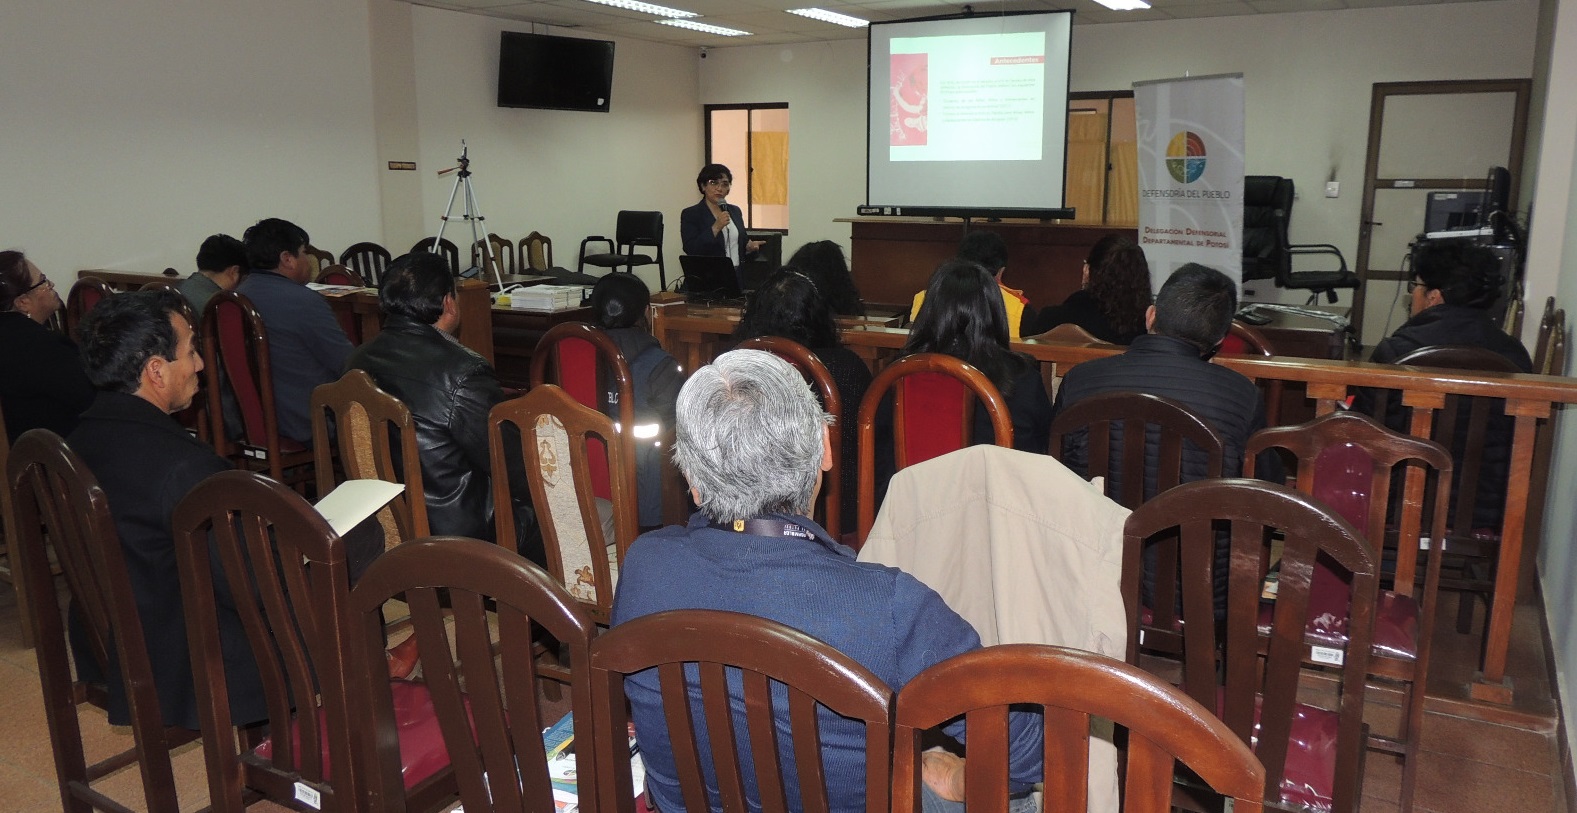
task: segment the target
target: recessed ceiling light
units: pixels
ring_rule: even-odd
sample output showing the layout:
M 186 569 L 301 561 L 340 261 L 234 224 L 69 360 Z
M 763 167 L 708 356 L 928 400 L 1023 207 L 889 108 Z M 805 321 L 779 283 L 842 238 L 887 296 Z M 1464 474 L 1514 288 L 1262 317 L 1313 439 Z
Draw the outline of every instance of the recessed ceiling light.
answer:
M 790 9 L 786 12 L 793 14 L 820 21 L 852 28 L 860 28 L 869 26 L 869 21 L 851 16 L 819 8 L 810 8 Z
M 1150 4 L 1141 0 L 1096 0 L 1094 1 L 1109 9 L 1116 11 L 1125 11 L 1147 9 L 1151 7 Z
M 749 36 L 751 32 L 691 21 L 684 19 L 664 19 L 653 21 L 657 23 L 720 36 Z
M 684 18 L 700 16 L 698 13 L 662 6 L 636 0 L 586 0 L 591 2 L 645 14 L 668 18 Z

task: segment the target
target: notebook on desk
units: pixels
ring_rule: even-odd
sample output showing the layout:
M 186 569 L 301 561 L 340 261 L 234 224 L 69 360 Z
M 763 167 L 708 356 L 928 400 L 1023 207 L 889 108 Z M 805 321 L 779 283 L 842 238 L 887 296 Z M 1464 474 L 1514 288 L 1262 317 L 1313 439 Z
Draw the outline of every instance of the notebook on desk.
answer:
M 693 299 L 717 300 L 742 298 L 743 294 L 737 274 L 731 261 L 725 256 L 680 255 L 679 260 L 684 273 L 684 291 Z

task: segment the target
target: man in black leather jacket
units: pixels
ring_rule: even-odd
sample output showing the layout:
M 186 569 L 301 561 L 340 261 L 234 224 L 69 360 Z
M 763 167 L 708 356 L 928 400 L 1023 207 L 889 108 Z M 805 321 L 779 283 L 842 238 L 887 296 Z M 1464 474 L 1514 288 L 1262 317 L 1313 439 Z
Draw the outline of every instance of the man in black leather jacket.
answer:
M 381 388 L 400 399 L 411 410 L 415 424 L 431 533 L 488 539 L 495 539 L 487 426 L 488 411 L 505 398 L 492 365 L 454 338 L 460 321 L 455 299 L 455 281 L 446 262 L 438 255 L 416 251 L 392 262 L 379 292 L 384 321 L 380 334 L 351 353 L 346 369 L 365 369 Z M 545 561 L 542 540 L 530 502 L 529 489 L 519 451 L 511 453 L 508 468 L 519 553 L 542 565 Z M 519 443 L 505 436 L 505 448 L 519 450 Z

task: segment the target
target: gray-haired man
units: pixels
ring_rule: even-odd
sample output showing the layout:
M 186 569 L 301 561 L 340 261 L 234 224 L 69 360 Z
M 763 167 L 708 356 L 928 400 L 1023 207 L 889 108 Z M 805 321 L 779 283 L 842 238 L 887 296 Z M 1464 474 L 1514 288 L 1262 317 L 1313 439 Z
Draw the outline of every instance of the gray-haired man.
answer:
M 869 668 L 896 691 L 926 667 L 981 645 L 977 633 L 929 588 L 898 569 L 861 562 L 808 517 L 831 457 L 829 418 L 797 371 L 774 355 L 742 349 L 728 353 L 695 372 L 681 390 L 677 403 L 675 460 L 700 508 L 685 527 L 670 527 L 644 535 L 632 545 L 623 564 L 613 615 L 613 625 L 669 609 L 716 609 L 748 613 L 778 621 L 820 639 Z M 647 769 L 647 791 L 659 810 L 684 809 L 654 672 L 633 675 L 626 685 Z M 826 722 L 820 730 L 831 810 L 864 810 L 863 730 L 855 723 L 841 719 Z M 1041 734 L 1037 716 L 1014 714 L 1011 777 L 1015 791 L 1026 792 L 1028 784 L 1040 780 Z M 944 809 L 935 793 L 927 793 L 927 809 Z M 800 807 L 796 789 L 790 789 L 789 808 Z M 752 779 L 747 780 L 747 796 L 758 798 Z M 962 722 L 947 731 L 962 740 Z M 776 710 L 787 726 L 787 707 Z M 927 791 L 937 776 L 927 772 Z

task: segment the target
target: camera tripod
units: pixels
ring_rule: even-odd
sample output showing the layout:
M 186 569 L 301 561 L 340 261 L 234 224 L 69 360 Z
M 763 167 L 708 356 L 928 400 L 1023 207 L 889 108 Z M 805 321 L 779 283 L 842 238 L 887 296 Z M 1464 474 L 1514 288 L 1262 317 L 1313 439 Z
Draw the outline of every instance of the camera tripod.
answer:
M 492 281 L 502 288 L 503 282 L 485 223 L 485 218 L 476 199 L 469 166 L 468 149 L 465 139 L 462 139 L 462 154 L 457 160 L 456 166 L 441 170 L 437 174 L 441 177 L 453 172 L 458 173 L 435 239 L 430 249 L 434 254 L 439 252 L 445 229 L 452 218 L 470 223 L 473 247 L 480 246 L 485 269 L 481 274 L 485 278 L 491 271 Z M 457 218 L 452 215 L 456 200 L 462 188 L 464 189 L 463 214 Z

